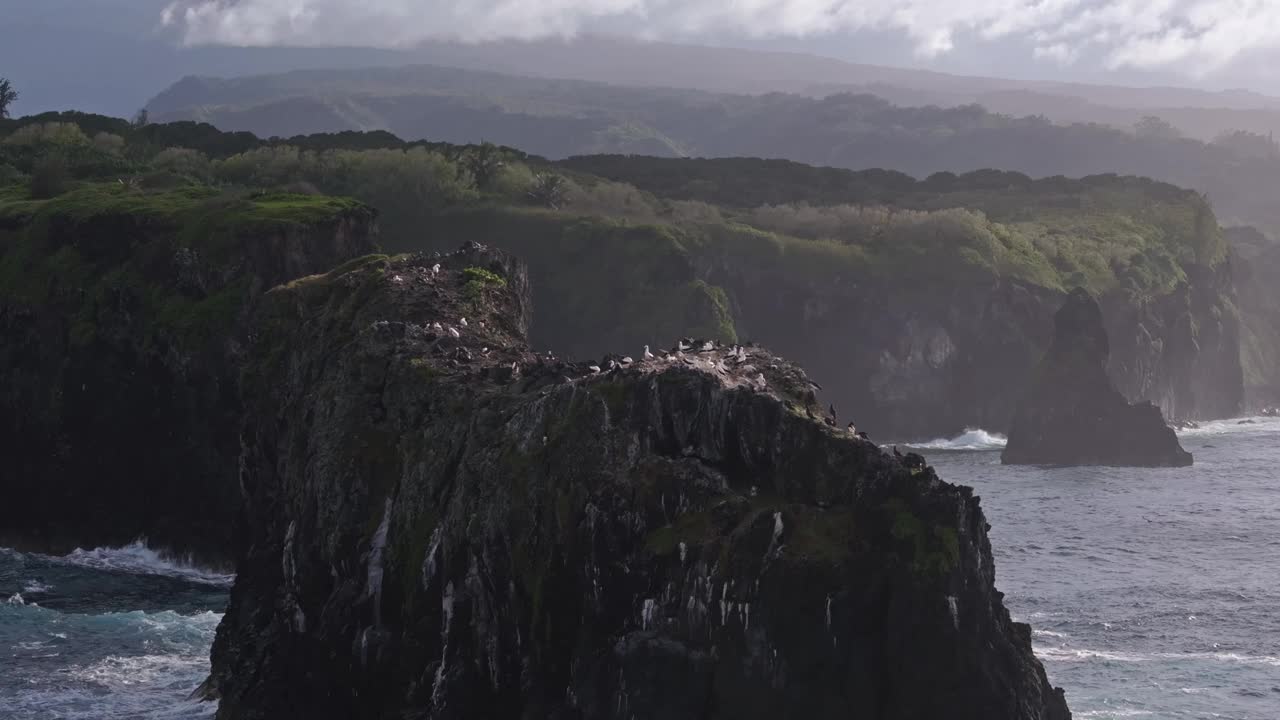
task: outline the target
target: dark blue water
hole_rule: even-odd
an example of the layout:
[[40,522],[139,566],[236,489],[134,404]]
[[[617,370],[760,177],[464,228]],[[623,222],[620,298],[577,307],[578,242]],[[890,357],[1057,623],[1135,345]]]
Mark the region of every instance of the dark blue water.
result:
[[187,699],[207,674],[209,648],[226,602],[231,577],[207,573],[166,561],[139,544],[123,548],[79,552],[58,559],[0,549],[0,719],[11,720],[187,719],[209,717],[216,707]]
[[[1055,684],[1064,687],[1076,718],[1115,718],[1273,720],[1280,717],[1280,420],[1258,420],[1256,424],[1217,423],[1183,436],[1184,445],[1197,456],[1194,468],[1176,470],[1005,468],[999,464],[999,439],[977,431],[924,451],[945,480],[976,486],[991,524],[998,582],[1015,617],[1033,624],[1035,648]],[[186,699],[208,672],[208,653],[231,579],[170,563],[137,545],[52,558],[0,550],[0,718],[7,720],[189,719],[209,717],[215,708]]]
[[1218,423],[1181,435],[1184,446],[1195,454],[1196,466],[1187,469],[1007,468],[999,465],[998,439],[976,432],[938,446],[980,448],[963,451],[925,450],[930,461],[945,480],[975,486],[988,517],[997,566],[997,581],[1015,618],[1033,624],[1035,649],[1055,685],[1063,687],[1076,718],[1175,718],[1261,720],[1280,719],[1280,419],[1256,419],[1256,424]]

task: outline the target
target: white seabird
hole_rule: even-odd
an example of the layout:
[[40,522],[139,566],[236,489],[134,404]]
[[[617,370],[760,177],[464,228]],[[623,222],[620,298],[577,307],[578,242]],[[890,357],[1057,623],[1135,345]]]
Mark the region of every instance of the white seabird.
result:
[[601,368],[597,365],[592,364],[587,367],[594,374],[598,374],[601,372]]
[[463,318],[460,318],[460,325],[463,327],[467,327],[470,325],[469,324],[465,317],[461,317]]
[[643,357],[644,360],[650,360],[654,359],[654,355],[650,350],[650,346],[645,344],[644,348]]
[[432,266],[431,270],[433,274],[437,274],[439,273],[441,269],[441,265],[438,263]]
[[448,331],[451,337],[455,338],[455,339],[460,337],[460,332],[456,328],[450,327]]
[[440,322],[436,322],[431,325],[433,330],[438,333],[443,333],[444,329]]

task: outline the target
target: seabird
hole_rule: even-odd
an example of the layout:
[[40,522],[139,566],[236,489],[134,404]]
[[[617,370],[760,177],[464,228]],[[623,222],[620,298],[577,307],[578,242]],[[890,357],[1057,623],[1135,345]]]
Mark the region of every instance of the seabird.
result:
[[654,359],[654,356],[650,350],[649,344],[644,346],[643,359],[646,360],[650,360]]
[[450,327],[448,330],[451,337],[455,338],[460,338],[460,332],[456,328]]
[[621,360],[621,364],[625,366],[626,365],[630,365],[634,363],[633,357],[628,356],[624,356]]
[[853,422],[849,422],[847,426],[847,431],[852,435],[857,436],[857,430]]
[[833,424],[835,423],[837,416],[836,410],[833,403],[830,403],[828,411],[828,417]]
[[808,382],[811,387],[817,390],[822,390],[822,387],[816,382],[809,378]]
[[431,269],[433,274],[437,274],[440,272],[441,266],[439,263],[433,265]]
[[870,441],[868,434],[864,431],[860,431],[856,434],[859,438],[865,441]]
[[588,370],[590,370],[592,374],[598,374],[601,372],[601,368],[597,365],[592,364],[588,366]]
[[714,342],[710,341],[705,341],[702,346],[702,352],[712,351],[715,346]]
[[483,347],[481,351],[482,355],[483,355],[487,356],[490,352],[490,348],[486,347]]
[[470,325],[465,317],[462,317],[459,324],[463,327],[467,327]]
[[690,349],[683,340],[679,340],[677,344],[677,350],[680,352]]
[[903,458],[903,456],[898,449],[897,445],[893,446],[893,453],[896,458],[901,459]]
[[431,325],[433,330],[438,333],[443,333],[444,329],[440,322],[436,322]]

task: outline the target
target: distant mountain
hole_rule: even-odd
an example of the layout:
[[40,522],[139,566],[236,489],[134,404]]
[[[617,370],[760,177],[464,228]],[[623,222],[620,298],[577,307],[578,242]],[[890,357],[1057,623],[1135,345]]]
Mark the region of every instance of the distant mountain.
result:
[[1097,122],[1127,126],[1146,113],[1164,116],[1191,136],[1208,140],[1227,129],[1267,132],[1280,123],[1280,99],[1243,91],[1214,92],[1170,87],[1138,88],[965,76],[933,71],[857,64],[815,54],[669,43],[653,43],[608,36],[585,36],[573,40],[513,41],[474,44],[436,41],[411,49],[182,47],[175,31],[160,26],[160,13],[170,0],[42,0],[38,2],[9,2],[4,10],[5,41],[0,44],[0,74],[13,79],[23,93],[14,110],[19,114],[74,108],[128,117],[158,90],[189,76],[232,76],[317,69],[427,64],[519,75],[592,81],[629,86],[657,86],[739,94],[786,92],[823,96],[839,91],[870,92],[899,104],[956,106],[977,102],[995,111],[1019,115],[1042,114],[1057,122]]

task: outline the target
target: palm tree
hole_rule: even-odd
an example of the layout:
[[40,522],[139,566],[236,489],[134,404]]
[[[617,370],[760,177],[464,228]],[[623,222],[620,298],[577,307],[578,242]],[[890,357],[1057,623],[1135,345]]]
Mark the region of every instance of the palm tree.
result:
[[6,78],[0,78],[0,119],[9,118],[9,106],[18,99],[19,93],[13,89],[11,82]]
[[553,209],[558,209],[564,205],[568,198],[569,187],[566,179],[558,174],[548,173],[539,173],[534,176],[533,182],[528,193],[531,200],[540,205]]

